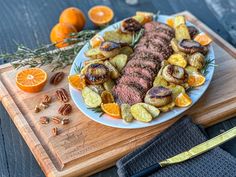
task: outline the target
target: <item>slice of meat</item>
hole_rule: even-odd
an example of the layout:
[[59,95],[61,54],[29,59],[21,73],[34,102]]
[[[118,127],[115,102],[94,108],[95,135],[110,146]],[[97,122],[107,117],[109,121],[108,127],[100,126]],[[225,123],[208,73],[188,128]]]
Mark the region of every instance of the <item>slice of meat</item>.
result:
[[132,73],[130,74],[126,74],[119,79],[118,84],[127,84],[125,85],[132,83],[140,85],[145,92],[151,87],[152,83],[153,82],[148,79],[149,78],[145,78],[145,76],[140,75],[142,74],[136,73]]
[[141,68],[143,67],[137,66],[133,66],[131,67],[125,67],[123,71],[123,74],[138,73],[150,79],[151,80],[153,80],[156,74],[154,71],[149,68],[145,67]]
[[151,21],[153,22],[146,23],[144,26],[145,32],[155,31],[157,29],[161,28],[169,31],[169,32],[174,34],[174,29],[166,24],[159,22]]
[[150,60],[147,58],[135,59],[135,56],[133,59],[128,62],[126,66],[128,67],[129,66],[136,66],[143,65],[143,67],[147,67],[152,69],[154,71],[159,70],[159,62],[156,60]]
[[139,86],[131,83],[132,84],[125,85],[127,84],[119,84],[113,88],[112,92],[115,97],[117,102],[121,104],[124,103],[132,105],[136,103],[138,103],[143,102],[143,101],[145,94]]

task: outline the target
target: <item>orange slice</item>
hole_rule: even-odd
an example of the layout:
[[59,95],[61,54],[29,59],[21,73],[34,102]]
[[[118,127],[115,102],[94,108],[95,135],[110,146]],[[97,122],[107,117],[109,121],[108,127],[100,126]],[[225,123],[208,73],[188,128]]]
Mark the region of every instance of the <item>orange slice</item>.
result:
[[76,74],[68,76],[68,80],[71,86],[76,89],[81,90],[86,86],[85,80],[86,79],[82,77],[78,74]]
[[176,97],[175,101],[175,105],[179,107],[186,107],[190,105],[191,105],[192,101],[190,97],[185,93],[181,93]]
[[114,15],[112,9],[106,6],[95,6],[89,10],[88,15],[90,19],[94,24],[98,26],[102,26],[107,24],[112,20]]
[[103,37],[97,34],[98,35],[96,35],[90,40],[90,44],[92,48],[94,48],[99,47],[104,40]]
[[193,39],[202,45],[204,46],[210,44],[212,41],[212,39],[205,34],[203,33],[201,34],[199,34]]
[[189,75],[188,80],[188,82],[189,86],[193,87],[197,87],[203,85],[205,81],[206,80],[204,76],[198,73],[193,73],[195,74]]
[[153,16],[154,14],[149,12],[137,11],[136,14],[136,16],[143,16],[144,18],[144,19],[141,24],[144,24],[152,21],[153,20]]
[[166,24],[173,28],[174,28],[174,19],[173,18],[169,18],[168,20],[167,18]]
[[117,118],[121,118],[120,107],[117,103],[108,103],[106,104],[101,104],[101,109],[107,114],[113,117]]
[[43,70],[39,68],[30,68],[21,71],[17,73],[16,78],[16,83],[19,88],[24,91],[32,93],[38,92],[42,90],[46,83],[47,79],[47,73]]

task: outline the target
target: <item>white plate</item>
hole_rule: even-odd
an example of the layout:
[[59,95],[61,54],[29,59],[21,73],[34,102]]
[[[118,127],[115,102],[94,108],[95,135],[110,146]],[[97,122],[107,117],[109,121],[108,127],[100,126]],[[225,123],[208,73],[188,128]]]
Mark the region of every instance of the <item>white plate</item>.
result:
[[[140,121],[134,121],[131,123],[127,123],[125,122],[121,119],[116,119],[111,117],[107,115],[104,115],[101,117],[98,116],[101,114],[93,112],[92,110],[88,109],[84,102],[80,91],[77,90],[70,86],[69,88],[71,96],[73,100],[76,105],[86,116],[99,123],[109,126],[118,128],[131,129],[142,128],[151,126],[156,125],[174,118],[188,109],[199,100],[199,99],[204,93],[208,87],[212,79],[214,71],[214,67],[212,66],[208,68],[208,72],[206,76],[206,79],[205,84],[189,92],[189,94],[192,100],[192,105],[188,107],[184,108],[179,108],[175,107],[172,111],[165,113],[161,113],[159,117],[148,123],[138,122]],[[88,51],[89,44],[87,43],[80,51],[76,57],[74,61],[70,71],[70,75],[75,74],[75,66],[78,65],[86,60],[88,60],[89,59],[85,57],[84,53],[87,49]],[[109,31],[114,29],[119,22],[118,22],[114,24],[110,26],[109,26],[100,32],[98,33],[102,36],[105,31]],[[209,47],[209,51],[207,56],[211,59],[215,59],[214,53],[212,45]],[[170,18],[169,16],[161,15],[160,14],[158,21],[163,22],[165,23],[168,18]],[[188,27],[189,26],[193,26],[191,23],[187,22]]]

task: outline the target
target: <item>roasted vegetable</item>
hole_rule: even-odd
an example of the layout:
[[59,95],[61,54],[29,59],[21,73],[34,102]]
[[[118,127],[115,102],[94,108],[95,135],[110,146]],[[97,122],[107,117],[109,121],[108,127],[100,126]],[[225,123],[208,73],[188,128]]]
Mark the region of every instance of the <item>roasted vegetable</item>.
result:
[[188,77],[188,75],[184,68],[180,67],[181,66],[171,65],[167,65],[163,70],[162,75],[165,80],[171,83],[178,84],[182,84],[186,82]]
[[100,95],[101,95],[101,93],[105,90],[103,86],[104,85],[88,85],[89,88]]
[[147,92],[144,100],[146,104],[147,103],[150,104],[154,106],[159,107],[163,106],[171,102],[172,100],[172,94],[171,90],[162,86],[157,86],[159,87],[153,87]]
[[135,19],[131,17],[131,18],[126,19],[121,22],[121,31],[124,33],[134,33],[139,31],[142,27],[142,25]]
[[105,32],[103,37],[105,40],[106,41],[110,41],[118,43],[124,43],[131,44],[132,42],[132,35],[130,34],[126,34],[119,31],[115,31],[116,30],[112,31],[107,31]]
[[120,54],[123,54],[127,55],[128,58],[133,52],[133,49],[131,47],[127,46],[123,47],[120,49]]
[[141,25],[142,23],[142,25],[149,22],[153,21],[153,18],[154,14],[149,12],[137,11],[136,12],[136,16],[143,16],[144,17],[144,21],[142,21]]
[[120,75],[120,74],[116,68],[108,61],[106,60],[104,63],[105,65],[108,69],[110,73],[110,77],[113,79],[117,79]]
[[179,40],[178,47],[180,50],[181,51],[188,54],[192,54],[198,52],[202,53],[204,55],[208,52],[208,48],[205,46],[201,46],[200,43],[197,42],[192,40],[184,39],[180,41]]
[[100,96],[100,95],[93,91],[88,87],[85,87],[82,91],[82,96],[86,105],[91,108],[95,108],[100,106],[102,102],[102,100]]
[[160,75],[161,76],[156,76],[154,81],[153,84],[154,87],[159,86],[167,87],[168,86],[168,82]]
[[170,43],[171,43],[171,46],[174,52],[179,52],[180,51],[178,47],[178,41],[174,38],[173,38]]
[[93,48],[89,49],[89,50],[85,52],[85,56],[90,58],[93,59],[105,59],[106,58],[102,53],[99,48]]
[[149,104],[143,103],[136,103],[144,107],[152,116],[152,118],[157,118],[158,117],[160,113],[159,109]]
[[171,84],[171,85],[167,87],[170,88],[172,92],[172,96],[173,100],[181,93],[185,93],[185,88],[183,86]]
[[113,57],[119,53],[121,46],[119,43],[108,41],[104,41],[106,42],[102,42],[99,48],[102,54],[103,55],[107,58]]
[[192,66],[187,66],[185,69],[188,74],[190,75],[194,73],[198,73],[198,69]]
[[187,26],[184,24],[182,24],[178,26],[175,28],[175,38],[179,41],[183,39],[191,39],[190,35],[189,34]]
[[190,65],[200,70],[202,69],[205,64],[205,59],[204,55],[198,52],[195,53],[189,56],[188,61],[189,65]]
[[122,119],[127,122],[132,122],[133,121],[133,117],[131,113],[131,106],[128,104],[121,104],[121,111]]
[[106,90],[104,91],[103,91],[101,95],[102,103],[104,104],[109,103],[113,103],[114,102],[114,98],[112,94],[110,94],[112,93]]
[[103,60],[101,59],[95,59],[91,60],[88,60],[84,61],[84,65],[86,66],[94,63],[98,63],[103,64]]
[[198,29],[193,26],[188,26],[188,29],[191,39],[195,39],[193,38],[199,33]]
[[181,25],[185,25],[186,21],[185,22],[185,17],[180,15],[175,17],[174,18],[174,28],[176,28]]
[[136,15],[131,18],[133,18],[139,22],[140,24],[144,24],[145,23],[144,19],[145,20],[144,16],[138,15]]
[[159,108],[160,111],[163,112],[167,112],[172,110],[175,106],[175,102],[172,102],[164,106],[160,107]]
[[178,53],[174,53],[176,54],[173,54],[169,57],[167,61],[171,64],[174,65],[179,66],[185,68],[187,65],[187,59],[182,55]]
[[92,63],[94,64],[90,64],[87,68],[85,74],[85,78],[87,83],[94,85],[101,84],[108,80],[109,78],[109,68],[107,67],[103,64],[97,63]]
[[109,60],[112,65],[115,66],[118,71],[121,72],[124,67],[126,64],[128,59],[127,55],[123,54],[119,54]]
[[136,105],[131,106],[131,113],[134,118],[139,121],[146,122],[150,122],[152,119],[152,115],[142,106],[138,104],[134,104]]
[[115,85],[114,81],[110,79],[107,80],[107,81],[103,83],[103,85],[105,89],[105,90],[109,91],[113,90],[112,89]]

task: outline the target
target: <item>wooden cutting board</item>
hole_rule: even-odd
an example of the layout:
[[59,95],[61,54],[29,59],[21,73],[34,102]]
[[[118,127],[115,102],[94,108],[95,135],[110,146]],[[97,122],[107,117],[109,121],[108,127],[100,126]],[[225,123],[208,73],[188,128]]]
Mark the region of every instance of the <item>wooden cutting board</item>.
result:
[[[73,113],[68,117],[72,120],[70,124],[57,126],[60,132],[59,136],[53,137],[51,134],[51,130],[56,124],[41,125],[38,119],[42,116],[52,116],[56,115],[60,104],[55,98],[48,109],[36,114],[33,110],[36,104],[40,102],[43,95],[47,94],[53,96],[57,88],[66,88],[68,91],[68,84],[66,79],[55,88],[48,83],[42,92],[33,94],[24,93],[16,87],[15,80],[16,71],[8,64],[0,66],[0,99],[21,134],[25,140],[46,176],[87,176],[114,165],[117,160],[126,154],[143,144],[175,122],[179,117],[173,119],[162,124],[147,128],[132,130],[118,129],[105,126],[97,123],[91,120],[81,113],[75,106],[72,101],[70,101],[73,106]],[[193,106],[189,111],[184,113],[192,116],[194,122],[207,126],[213,125],[230,117],[236,114],[236,74],[235,70],[236,66],[236,50],[219,36],[188,12],[182,12],[191,22],[210,35],[214,42],[214,47],[217,67],[212,81],[208,90],[196,105]],[[49,77],[51,76],[50,67],[43,68],[48,71]],[[64,69],[65,74],[69,72],[70,67]]]

